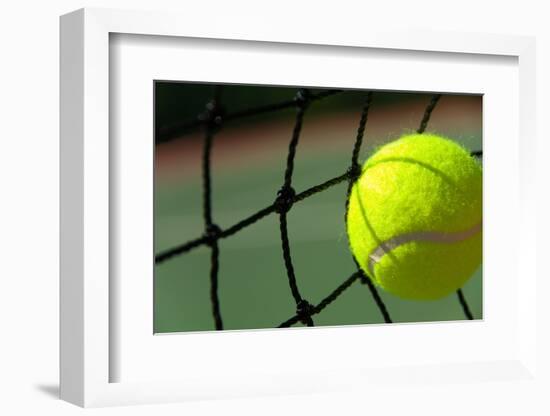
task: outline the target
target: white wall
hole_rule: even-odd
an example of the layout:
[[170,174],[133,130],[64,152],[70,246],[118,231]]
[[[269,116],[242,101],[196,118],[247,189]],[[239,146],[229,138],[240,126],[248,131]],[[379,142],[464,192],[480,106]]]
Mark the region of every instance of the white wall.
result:
[[[327,31],[337,31],[340,25],[369,25],[372,20],[381,24],[386,20],[408,26],[448,30],[534,35],[538,37],[538,93],[539,158],[549,151],[545,119],[550,115],[550,48],[549,13],[544,9],[545,1],[524,0],[515,2],[495,1],[463,0],[454,2],[437,0],[331,1],[324,4],[320,1],[226,1],[208,0],[199,2],[158,0],[90,0],[86,2],[62,0],[13,0],[4,2],[0,11],[0,75],[0,187],[3,197],[0,204],[0,319],[2,329],[0,345],[0,413],[8,415],[29,414],[52,414],[61,415],[77,413],[80,409],[56,400],[58,365],[58,165],[58,16],[83,6],[192,11],[199,16],[218,12],[230,19],[232,13],[245,13],[258,18],[280,20],[282,31],[286,25],[303,25],[306,31],[308,19],[326,20]],[[295,397],[217,402],[99,410],[98,414],[147,414],[152,411],[161,414],[279,414],[284,413],[349,414],[369,412],[368,392],[363,397],[351,396],[344,393],[314,397]],[[522,401],[503,385],[503,402],[484,405],[475,404],[479,397],[458,395],[444,410],[444,414],[538,414],[532,402]],[[411,412],[434,408],[428,397],[419,393],[411,403]],[[548,194],[548,169],[539,164],[540,190]],[[548,197],[541,197],[540,213],[548,212]],[[392,414],[392,401],[375,414]],[[540,229],[548,230],[548,220],[541,215]],[[550,294],[549,285],[544,282],[539,291]],[[541,312],[550,317],[548,306],[541,305]]]

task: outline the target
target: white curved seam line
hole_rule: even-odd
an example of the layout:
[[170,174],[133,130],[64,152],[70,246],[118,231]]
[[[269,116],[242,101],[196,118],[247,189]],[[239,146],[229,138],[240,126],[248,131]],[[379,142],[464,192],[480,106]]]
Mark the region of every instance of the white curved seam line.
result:
[[482,230],[482,224],[481,222],[466,230],[449,233],[434,231],[422,231],[403,234],[392,238],[382,243],[374,249],[372,253],[369,255],[368,268],[374,278],[374,265],[379,262],[384,255],[402,245],[413,241],[442,243],[446,244],[460,242],[472,237]]

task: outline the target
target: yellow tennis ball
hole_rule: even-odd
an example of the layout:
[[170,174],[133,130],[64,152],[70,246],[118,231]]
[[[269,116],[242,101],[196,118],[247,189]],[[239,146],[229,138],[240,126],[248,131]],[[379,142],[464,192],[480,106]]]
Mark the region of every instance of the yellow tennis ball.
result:
[[480,163],[465,149],[451,140],[432,134],[411,134],[383,146],[365,163],[360,177],[352,187],[347,214],[347,231],[352,252],[362,269],[374,283],[391,293],[406,299],[427,300],[441,298],[462,287],[480,265],[482,258],[482,171]]

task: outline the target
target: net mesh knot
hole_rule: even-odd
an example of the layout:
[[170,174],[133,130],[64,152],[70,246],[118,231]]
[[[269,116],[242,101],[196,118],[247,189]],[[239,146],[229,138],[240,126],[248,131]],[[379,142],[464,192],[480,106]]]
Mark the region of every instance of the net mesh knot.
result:
[[277,197],[274,203],[275,212],[279,214],[287,213],[291,208],[295,200],[296,193],[294,189],[290,186],[284,185],[277,193]]
[[221,128],[226,112],[223,106],[222,106],[215,100],[211,100],[206,104],[205,109],[198,117],[200,121],[207,125],[208,127],[213,129],[217,129]]
[[361,166],[357,163],[353,163],[349,168],[347,172],[348,176],[348,179],[351,184],[355,183],[359,178],[361,175],[362,171]]
[[295,102],[297,107],[301,109],[303,109],[308,106],[308,105],[311,101],[312,96],[311,95],[310,91],[306,89],[299,89],[294,98],[294,102]]
[[208,225],[205,232],[206,244],[210,246],[212,246],[220,237],[222,231],[220,227],[218,225],[214,224],[209,224],[211,225]]
[[315,311],[315,307],[306,300],[301,300],[297,305],[297,309],[296,313],[300,320],[303,324],[307,324],[311,321],[311,317],[314,313]]
[[368,284],[369,282],[370,277],[366,275],[366,274],[361,271],[360,270],[359,281],[360,283],[364,285]]

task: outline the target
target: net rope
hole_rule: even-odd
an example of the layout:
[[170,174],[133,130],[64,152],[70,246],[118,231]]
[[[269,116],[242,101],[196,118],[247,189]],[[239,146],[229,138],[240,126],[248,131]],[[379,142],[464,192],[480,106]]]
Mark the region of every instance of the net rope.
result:
[[[302,296],[292,260],[290,239],[288,233],[287,215],[295,204],[343,182],[348,182],[345,203],[346,213],[353,185],[361,173],[361,167],[358,161],[367,125],[369,112],[373,99],[373,92],[366,92],[348,169],[344,173],[298,193],[292,187],[293,172],[304,119],[308,109],[316,102],[345,92],[335,89],[314,93],[307,89],[298,89],[294,99],[248,109],[228,114],[222,105],[222,86],[214,86],[213,98],[208,102],[204,111],[194,120],[174,124],[158,129],[156,144],[165,143],[176,139],[188,132],[202,127],[204,133],[202,164],[202,184],[204,231],[203,235],[161,252],[155,256],[155,264],[160,264],[202,246],[207,246],[210,250],[210,297],[212,314],[216,331],[224,329],[218,286],[219,263],[220,252],[218,242],[235,234],[271,214],[278,215],[282,254],[290,292],[296,306],[294,315],[277,326],[279,328],[290,327],[298,323],[308,326],[315,326],[313,318],[343,294],[349,287],[358,282],[366,286],[385,323],[391,323],[392,319],[374,283],[360,268],[353,255],[351,256],[357,270],[348,277],[315,306]],[[288,147],[288,151],[282,185],[273,203],[223,230],[213,220],[212,195],[211,158],[215,137],[225,123],[231,121],[291,108],[296,108],[295,121]],[[417,133],[422,134],[426,130],[432,114],[441,98],[441,94],[434,94],[425,108]],[[460,288],[455,294],[466,318],[472,321],[473,317],[463,292]],[[472,156],[482,157],[482,151],[472,151]]]

